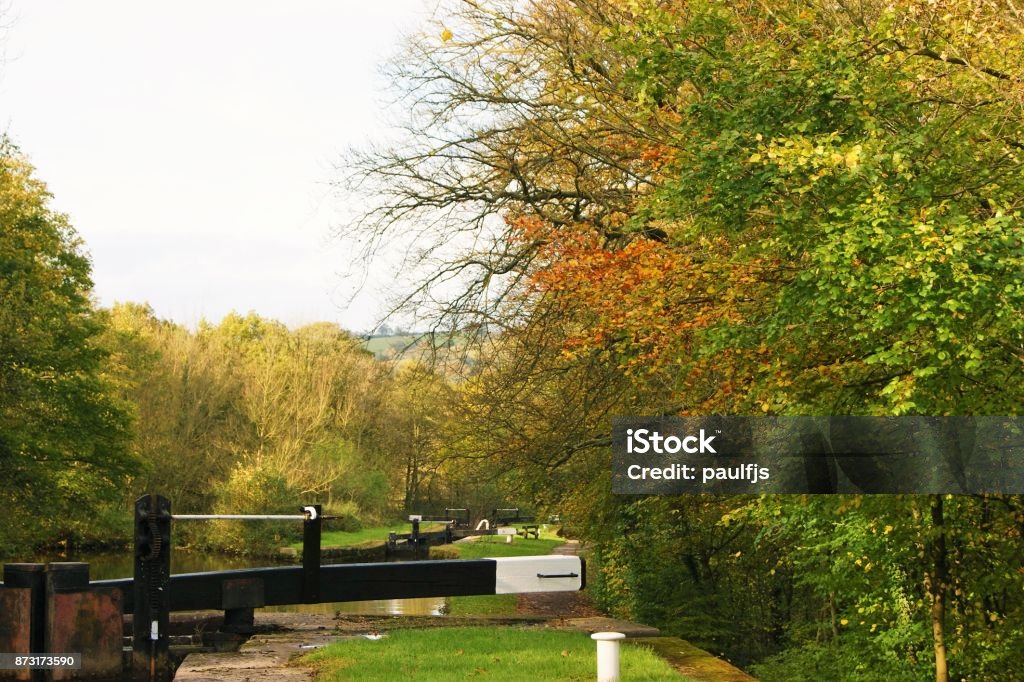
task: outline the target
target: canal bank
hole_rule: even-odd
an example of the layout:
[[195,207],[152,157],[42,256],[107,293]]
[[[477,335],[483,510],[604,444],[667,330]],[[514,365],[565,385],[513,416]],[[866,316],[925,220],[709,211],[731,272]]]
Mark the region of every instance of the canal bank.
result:
[[[423,631],[437,629],[487,628],[493,633],[494,660],[503,656],[501,631],[524,630],[538,633],[577,632],[586,641],[585,656],[593,656],[592,645],[585,636],[597,632],[614,631],[626,634],[625,646],[649,649],[666,661],[679,676],[666,678],[695,682],[754,682],[754,678],[731,665],[681,639],[661,636],[657,630],[648,626],[602,617],[589,616],[579,618],[524,614],[508,617],[344,616],[331,616],[324,614],[262,613],[256,615],[257,632],[233,653],[192,653],[184,659],[174,678],[176,682],[250,682],[254,680],[280,680],[286,682],[313,682],[318,669],[301,658],[332,643],[358,640],[385,641],[397,631]],[[500,679],[500,672],[492,669],[489,679]]]
[[652,628],[610,619],[585,618],[581,619],[526,615],[503,617],[348,616],[330,616],[318,614],[261,613],[256,616],[257,633],[232,653],[201,653],[188,655],[181,664],[174,678],[176,682],[240,682],[260,679],[310,682],[315,679],[315,669],[299,660],[302,656],[335,642],[350,640],[384,640],[398,631],[473,628],[486,628],[492,633],[495,654],[502,654],[500,633],[504,630],[525,630],[541,634],[555,632],[575,632],[585,635],[608,627],[650,637],[659,634]]
[[[365,652],[365,641],[386,642],[396,632],[402,632],[407,641],[416,641],[415,632],[444,628],[460,634],[475,628],[486,628],[492,634],[488,646],[494,651],[487,664],[491,669],[481,668],[477,673],[493,679],[523,679],[516,670],[502,672],[501,666],[512,664],[503,645],[503,633],[519,634],[521,630],[536,634],[545,641],[564,636],[551,633],[579,633],[576,644],[559,650],[552,659],[552,666],[564,664],[563,658],[584,656],[583,667],[592,660],[593,646],[585,636],[597,632],[620,632],[626,635],[626,647],[640,647],[646,656],[653,652],[672,670],[663,677],[647,678],[699,682],[753,682],[753,678],[726,662],[678,638],[663,637],[655,627],[604,617],[590,604],[585,592],[554,592],[516,595],[516,614],[499,616],[371,616],[260,612],[256,616],[257,632],[235,652],[227,654],[191,654],[184,659],[174,679],[186,682],[237,682],[264,679],[304,682],[316,679],[318,669],[329,675],[331,664],[302,657],[338,642],[352,641],[353,646],[343,649],[357,661]],[[578,542],[568,542],[552,549],[552,554],[573,555],[579,552]],[[453,648],[451,655],[457,658],[467,655],[467,646]],[[409,681],[419,679],[407,669],[401,676]],[[382,680],[386,678],[395,671],[382,671]],[[623,654],[629,661],[632,655],[628,648]],[[556,677],[532,677],[536,679],[561,679]]]

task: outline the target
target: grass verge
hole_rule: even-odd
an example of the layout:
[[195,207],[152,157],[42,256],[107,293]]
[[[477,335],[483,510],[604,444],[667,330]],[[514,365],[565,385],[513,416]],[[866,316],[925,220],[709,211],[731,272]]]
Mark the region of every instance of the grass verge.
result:
[[564,540],[544,538],[538,539],[516,537],[512,543],[506,543],[504,536],[480,536],[476,541],[460,543],[451,546],[459,551],[459,558],[468,559],[520,556],[547,555],[557,546],[564,544]]
[[[480,678],[498,682],[530,680],[590,681],[596,678],[595,645],[586,634],[577,632],[519,628],[488,628],[474,627],[392,631],[378,641],[358,639],[338,641],[299,660],[301,664],[315,666],[318,681],[389,682],[400,679],[404,682],[450,682]],[[686,680],[646,647],[627,647],[622,649],[621,664],[622,679],[637,681],[678,681]]]
[[[398,521],[389,525],[369,527],[354,532],[336,531],[323,531],[321,538],[321,547],[325,548],[332,547],[352,547],[375,543],[381,545],[385,543],[389,532],[408,533],[412,526],[406,521]],[[443,529],[445,525],[425,523],[421,525],[421,532],[431,532]],[[302,541],[291,543],[291,547],[302,549]]]
[[500,595],[487,595],[448,597],[444,611],[445,615],[457,617],[476,616],[513,616],[517,614],[517,594],[502,594]]

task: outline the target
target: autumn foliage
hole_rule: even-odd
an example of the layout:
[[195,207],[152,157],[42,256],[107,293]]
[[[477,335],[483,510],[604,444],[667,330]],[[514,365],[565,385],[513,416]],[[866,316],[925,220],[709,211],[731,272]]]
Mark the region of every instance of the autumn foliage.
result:
[[417,58],[400,69],[419,114],[416,139],[365,163],[366,176],[390,192],[361,225],[378,237],[400,232],[410,216],[430,226],[444,243],[469,235],[471,246],[440,269],[467,277],[469,292],[447,311],[488,330],[479,362],[462,385],[464,422],[477,428],[454,449],[504,471],[504,481],[572,513],[594,543],[595,589],[609,609],[654,622],[758,668],[764,680],[1020,680],[1012,661],[1024,645],[1021,499],[995,496],[974,498],[622,499],[607,494],[608,418],[625,414],[756,414],[998,415],[1018,413],[1024,389],[1024,73],[1024,13],[1012,2],[980,0],[818,3],[622,0],[454,3],[444,42],[418,42]]

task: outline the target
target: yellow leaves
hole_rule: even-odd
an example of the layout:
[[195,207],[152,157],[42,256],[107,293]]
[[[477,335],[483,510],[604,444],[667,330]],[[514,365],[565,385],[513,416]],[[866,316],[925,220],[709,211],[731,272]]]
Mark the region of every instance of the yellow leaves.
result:
[[615,211],[610,214],[608,220],[609,224],[614,227],[621,227],[625,225],[629,218],[627,214],[621,211]]
[[851,170],[855,170],[860,164],[860,160],[862,152],[862,145],[858,144],[853,146],[853,148],[845,154],[843,160],[846,166]]
[[[859,169],[868,157],[864,144],[843,145],[837,133],[809,137],[798,135],[782,138],[776,138],[760,148],[747,159],[747,163],[773,162],[783,171],[794,171],[806,169],[810,172],[810,186],[825,176],[840,170],[855,171]],[[893,163],[897,170],[903,170],[907,167],[904,158],[897,153],[893,155]]]

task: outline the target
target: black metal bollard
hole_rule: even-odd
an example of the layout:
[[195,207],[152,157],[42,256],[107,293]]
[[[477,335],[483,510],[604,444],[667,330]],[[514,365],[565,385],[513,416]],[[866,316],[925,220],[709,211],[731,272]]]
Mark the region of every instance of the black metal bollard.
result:
[[302,507],[302,511],[307,515],[303,523],[303,539],[302,574],[303,598],[305,603],[318,603],[320,595],[321,532],[322,528],[322,505],[310,505]]
[[134,679],[138,681],[161,682],[171,679],[171,664],[168,648],[168,632],[170,608],[170,576],[171,504],[166,498],[156,495],[144,495],[135,502],[135,536],[133,595],[133,650],[132,663]]

